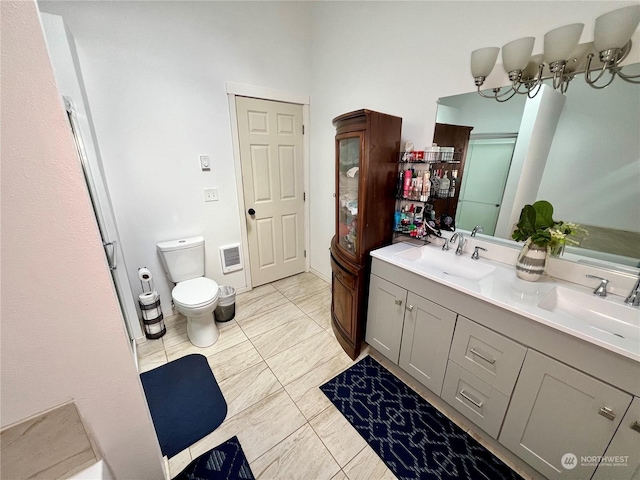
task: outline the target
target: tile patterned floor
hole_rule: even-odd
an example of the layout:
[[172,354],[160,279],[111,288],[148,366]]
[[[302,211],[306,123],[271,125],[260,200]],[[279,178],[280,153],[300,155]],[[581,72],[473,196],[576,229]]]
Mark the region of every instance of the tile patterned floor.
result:
[[356,431],[320,391],[318,387],[354,363],[343,351],[336,340],[330,326],[330,285],[312,273],[303,273],[252,290],[237,297],[235,319],[219,325],[221,337],[212,347],[197,348],[188,341],[186,331],[186,318],[181,315],[166,318],[167,332],[161,339],[147,341],[139,346],[138,353],[141,373],[191,353],[200,353],[206,356],[228,404],[228,416],[219,428],[169,460],[171,478],[178,473],[194,458],[235,435],[239,438],[256,479],[305,479],[330,480],[391,479],[396,478]]

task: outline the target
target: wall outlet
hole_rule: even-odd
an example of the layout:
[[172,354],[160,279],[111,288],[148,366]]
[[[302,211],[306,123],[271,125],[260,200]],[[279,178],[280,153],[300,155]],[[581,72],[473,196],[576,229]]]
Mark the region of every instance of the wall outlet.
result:
[[206,155],[201,155],[200,158],[201,169],[204,171],[209,171],[211,166],[210,157]]
[[204,191],[205,202],[207,202],[218,201],[219,199],[218,193],[218,189],[216,188],[205,188]]

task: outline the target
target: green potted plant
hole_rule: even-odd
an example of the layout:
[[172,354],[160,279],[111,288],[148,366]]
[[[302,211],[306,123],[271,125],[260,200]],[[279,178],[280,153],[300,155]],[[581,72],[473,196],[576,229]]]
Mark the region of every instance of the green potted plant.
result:
[[519,220],[511,237],[518,242],[526,241],[516,263],[516,272],[518,277],[530,281],[536,281],[542,276],[546,263],[547,253],[557,257],[562,254],[566,244],[576,244],[580,243],[569,237],[579,234],[586,234],[586,230],[571,222],[557,221],[553,220],[553,207],[548,201],[540,200],[531,205],[527,204],[522,209]]

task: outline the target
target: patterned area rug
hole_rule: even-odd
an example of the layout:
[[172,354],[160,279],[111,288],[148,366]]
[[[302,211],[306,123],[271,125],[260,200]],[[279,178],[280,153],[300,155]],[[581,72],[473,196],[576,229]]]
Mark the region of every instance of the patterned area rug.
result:
[[376,452],[392,472],[400,479],[443,479],[520,480],[522,478],[451,421],[372,358],[368,356],[320,387],[323,392]]
[[234,480],[238,479],[247,480],[254,480],[253,474],[250,468],[238,439],[234,436],[222,444],[203,454],[194,460],[180,473],[172,480]]

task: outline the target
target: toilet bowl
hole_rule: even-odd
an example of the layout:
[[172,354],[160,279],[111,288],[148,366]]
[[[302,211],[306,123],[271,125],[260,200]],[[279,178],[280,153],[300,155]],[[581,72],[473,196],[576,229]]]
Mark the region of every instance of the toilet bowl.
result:
[[172,299],[177,310],[187,318],[187,334],[190,341],[197,347],[208,347],[216,342],[219,336],[219,332],[213,314],[218,302],[218,296],[219,288],[216,282],[205,277],[199,277],[179,282],[172,291]]
[[178,311],[187,317],[187,334],[191,343],[198,347],[207,347],[215,343],[220,335],[213,314],[218,302],[219,287],[215,281],[204,276],[205,258],[204,240],[201,236],[158,243],[157,247],[164,269],[170,281],[176,285],[172,291],[173,302]]

